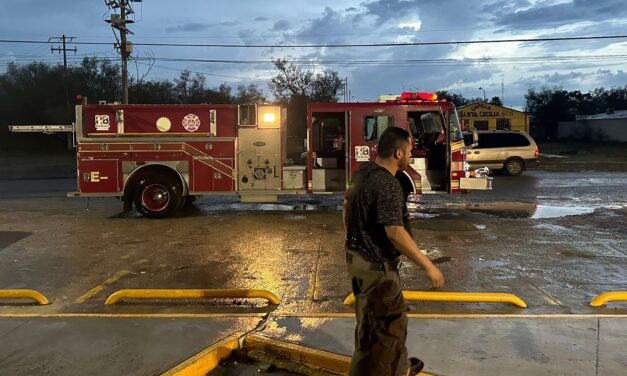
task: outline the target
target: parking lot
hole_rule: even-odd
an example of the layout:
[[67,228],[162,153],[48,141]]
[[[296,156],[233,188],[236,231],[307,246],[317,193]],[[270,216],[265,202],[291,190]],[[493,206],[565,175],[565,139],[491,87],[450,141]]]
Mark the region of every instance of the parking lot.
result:
[[[239,204],[236,198],[201,198],[174,218],[150,221],[133,213],[121,213],[121,203],[113,199],[65,198],[65,192],[74,189],[72,179],[0,179],[0,289],[34,289],[44,294],[52,304],[41,306],[23,301],[4,302],[0,307],[0,316],[7,320],[32,320],[38,317],[87,320],[80,324],[93,329],[112,317],[132,317],[140,327],[147,318],[211,317],[224,314],[239,322],[224,324],[217,333],[225,333],[235,327],[252,330],[260,321],[255,315],[283,317],[350,314],[353,308],[342,303],[351,290],[344,264],[343,235],[340,212],[342,196],[309,196],[284,198],[279,204]],[[559,315],[588,318],[627,314],[627,306],[619,301],[602,307],[590,307],[591,299],[602,292],[626,290],[627,271],[627,173],[529,171],[520,177],[496,176],[494,191],[461,196],[425,196],[423,216],[412,224],[414,239],[441,268],[447,280],[444,291],[512,293],[527,302],[527,309],[505,304],[430,302],[409,302],[413,315],[477,315],[528,316]],[[216,300],[124,300],[114,305],[103,304],[109,295],[120,289],[227,289],[266,289],[282,299],[278,307],[263,300],[220,299]],[[400,267],[405,290],[425,290],[429,286],[421,271],[406,262]],[[0,364],[20,370],[20,356],[0,354]],[[6,334],[15,329],[13,324],[2,329]],[[612,324],[625,329],[624,319]]]

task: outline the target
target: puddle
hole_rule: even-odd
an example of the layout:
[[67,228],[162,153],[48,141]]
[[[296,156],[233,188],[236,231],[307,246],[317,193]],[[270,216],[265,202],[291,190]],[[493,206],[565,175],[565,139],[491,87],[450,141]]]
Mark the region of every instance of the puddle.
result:
[[300,211],[341,211],[342,206],[328,205],[300,204],[252,204],[233,203],[229,204],[201,204],[197,205],[202,209],[203,212],[223,212],[227,211],[246,212],[254,211],[257,212],[262,212],[266,211],[273,212]]
[[582,215],[589,214],[594,212],[595,208],[583,206],[560,206],[538,205],[534,214],[530,217],[534,219],[555,218],[570,216]]
[[435,218],[440,216],[440,214],[424,213],[409,213],[409,219],[411,220],[430,219]]
[[473,226],[479,230],[484,230],[488,227],[486,225],[480,224],[473,224]]
[[[515,219],[530,218],[535,219],[556,218],[589,214],[594,212],[597,207],[576,205],[562,206],[530,203],[514,202],[489,202],[485,203],[480,203],[464,204],[462,208],[472,212],[482,213],[508,219]],[[473,225],[480,230],[485,229],[482,225]]]

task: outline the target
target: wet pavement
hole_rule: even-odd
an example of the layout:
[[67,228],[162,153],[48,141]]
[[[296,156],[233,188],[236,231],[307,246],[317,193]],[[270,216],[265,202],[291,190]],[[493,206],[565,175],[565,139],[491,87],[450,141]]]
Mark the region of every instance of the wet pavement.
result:
[[[134,213],[120,213],[121,202],[108,198],[65,198],[65,191],[74,190],[73,180],[0,180],[0,289],[35,289],[45,294],[52,304],[40,307],[24,301],[0,302],[0,315],[95,313],[118,314],[271,313],[275,315],[302,315],[353,311],[341,303],[350,291],[344,263],[342,225],[340,211],[342,196],[282,197],[279,204],[240,204],[235,197],[202,198],[172,219],[147,220]],[[453,196],[425,196],[423,216],[412,224],[414,239],[441,268],[447,280],[444,291],[503,292],[516,294],[530,306],[526,309],[499,304],[411,302],[412,313],[524,314],[627,314],[627,304],[618,302],[597,308],[588,306],[591,298],[605,291],[627,290],[627,173],[554,173],[530,171],[519,177],[496,176],[495,191]],[[124,288],[245,288],[266,289],[278,295],[283,303],[277,307],[260,300],[174,301],[125,301],[112,307],[103,305],[107,295]],[[400,268],[406,290],[423,290],[429,288],[422,271],[405,261]]]
[[0,375],[63,375],[67,376],[102,375],[158,375],[181,363],[194,354],[201,351],[217,341],[235,332],[253,330],[261,319],[254,318],[197,318],[193,319],[167,318],[4,318],[0,320],[0,334],[2,341],[0,348]]
[[[424,361],[426,373],[440,375],[582,375],[622,375],[627,366],[623,349],[627,336],[624,330],[627,324],[627,318],[560,318],[532,317],[520,318],[476,317],[456,318],[438,317],[424,318],[409,317],[407,345],[409,356],[417,356]],[[276,317],[258,334],[279,340],[350,357],[354,348],[352,333],[355,326],[354,318],[322,317]]]
[[[60,197],[3,199],[0,218],[0,288],[34,288],[44,293],[53,304],[46,307],[21,307],[24,311],[51,312],[207,312],[267,312],[274,309],[261,302],[231,304],[215,303],[124,302],[114,307],[105,307],[102,302],[110,293],[123,288],[256,288],[269,290],[280,296],[283,302],[276,313],[346,312],[351,309],[341,304],[350,290],[344,264],[341,217],[338,210],[342,196],[286,197],[278,204],[240,204],[233,198],[201,198],[174,218],[156,221],[142,218],[135,213],[119,214],[120,203],[113,199],[79,199]],[[447,279],[445,291],[507,292],[516,294],[528,303],[527,313],[570,313],[627,312],[627,307],[617,303],[601,309],[588,306],[591,298],[604,291],[624,289],[627,283],[627,195],[622,189],[627,183],[627,174],[602,174],[598,177],[585,175],[578,180],[568,173],[561,179],[536,172],[532,176],[498,177],[493,201],[489,192],[462,196],[426,196],[423,217],[413,222],[413,234],[417,242],[442,269]],[[491,304],[412,303],[415,312],[518,312],[517,308]],[[405,289],[424,290],[428,285],[421,271],[405,261],[401,268]],[[98,285],[102,287],[97,293],[85,298],[84,294]],[[0,313],[15,307],[0,306]]]

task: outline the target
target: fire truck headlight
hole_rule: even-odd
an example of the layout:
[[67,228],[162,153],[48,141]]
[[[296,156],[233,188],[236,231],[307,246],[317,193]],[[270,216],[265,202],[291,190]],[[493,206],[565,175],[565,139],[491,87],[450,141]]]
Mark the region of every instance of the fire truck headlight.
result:
[[279,128],[281,123],[281,110],[280,106],[259,106],[258,115],[258,128]]
[[275,121],[275,115],[271,113],[267,113],[263,115],[263,119],[265,123],[270,123]]

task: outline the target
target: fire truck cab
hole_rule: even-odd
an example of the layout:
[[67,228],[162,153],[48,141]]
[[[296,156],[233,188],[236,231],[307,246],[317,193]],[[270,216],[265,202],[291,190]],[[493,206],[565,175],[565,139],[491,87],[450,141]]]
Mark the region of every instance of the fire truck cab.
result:
[[373,161],[377,155],[377,143],[380,135],[387,127],[399,127],[407,130],[411,135],[414,146],[410,167],[398,177],[406,188],[418,194],[441,193],[460,193],[474,189],[491,190],[491,179],[486,176],[475,176],[473,172],[467,171],[466,158],[466,148],[456,110],[453,104],[444,100],[438,100],[437,95],[433,93],[404,93],[395,99],[368,103],[313,103],[308,106],[308,189],[314,193],[323,193],[344,191],[353,174],[363,162]]

